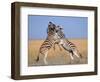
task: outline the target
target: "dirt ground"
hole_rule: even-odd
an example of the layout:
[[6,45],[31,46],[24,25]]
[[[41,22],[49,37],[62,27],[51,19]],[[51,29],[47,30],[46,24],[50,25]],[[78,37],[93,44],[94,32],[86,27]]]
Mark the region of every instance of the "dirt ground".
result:
[[[62,52],[56,44],[55,52],[53,48],[50,49],[47,57],[48,65],[67,65],[71,64],[69,65],[74,64],[84,64],[88,63],[87,60],[88,55],[87,52],[88,54],[87,49],[87,40],[85,39],[71,39],[68,41],[70,41],[76,45],[78,50],[79,50],[82,55],[82,58],[80,59],[75,56],[74,55],[74,60],[71,60],[70,56],[67,54],[69,54],[67,50],[66,52],[62,47]],[[40,55],[40,60],[37,62],[35,61],[37,57],[39,50],[40,47],[44,40],[30,40],[28,44],[28,66],[44,66],[45,65],[43,61],[43,55]]]

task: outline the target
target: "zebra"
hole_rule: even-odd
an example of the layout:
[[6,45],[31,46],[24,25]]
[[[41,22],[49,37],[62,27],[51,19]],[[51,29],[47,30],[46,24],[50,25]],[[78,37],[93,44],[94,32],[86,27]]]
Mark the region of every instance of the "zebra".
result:
[[68,51],[70,56],[72,60],[75,58],[73,57],[74,55],[79,58],[82,58],[82,55],[81,54],[75,45],[76,44],[74,44],[67,39],[63,31],[62,30],[61,26],[56,26],[56,33],[57,33],[59,38],[57,39],[61,40],[56,43],[65,50]]
[[60,39],[59,41],[59,37],[57,33],[56,25],[51,22],[49,22],[47,32],[47,37],[45,41],[44,41],[40,47],[38,56],[37,57],[36,61],[37,61],[38,63],[40,54],[44,55],[44,59],[43,59],[45,64],[49,64],[48,63],[46,59],[48,54],[48,52],[51,48],[52,47],[53,47],[55,43],[59,43]]

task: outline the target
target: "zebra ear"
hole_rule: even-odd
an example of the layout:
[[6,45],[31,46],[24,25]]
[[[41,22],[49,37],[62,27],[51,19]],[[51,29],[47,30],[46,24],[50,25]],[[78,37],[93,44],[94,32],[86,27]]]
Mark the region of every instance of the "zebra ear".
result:
[[52,24],[53,24],[50,20],[49,25]]
[[57,27],[61,30],[63,30],[63,28],[62,27],[58,25]]
[[54,25],[52,22],[49,22],[48,27]]

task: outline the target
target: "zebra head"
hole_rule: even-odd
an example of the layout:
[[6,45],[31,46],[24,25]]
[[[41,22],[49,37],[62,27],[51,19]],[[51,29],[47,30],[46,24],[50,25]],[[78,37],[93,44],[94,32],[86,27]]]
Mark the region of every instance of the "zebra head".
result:
[[56,26],[56,25],[51,22],[49,22],[47,30],[47,34],[51,33],[54,34],[54,33],[56,29],[55,30]]
[[63,28],[62,27],[58,25],[59,26],[56,26],[55,30],[57,31],[55,32],[59,32],[63,31]]
[[65,38],[65,33],[64,35],[63,28],[62,27],[58,25],[59,26],[56,26],[55,30],[57,34],[60,38]]

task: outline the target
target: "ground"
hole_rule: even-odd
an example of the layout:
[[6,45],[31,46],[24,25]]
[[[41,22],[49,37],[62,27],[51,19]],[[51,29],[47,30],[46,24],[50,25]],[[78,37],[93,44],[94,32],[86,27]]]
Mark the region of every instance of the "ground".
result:
[[[86,64],[87,62],[88,53],[87,55],[88,51],[87,53],[87,40],[85,39],[69,39],[69,41],[70,41],[76,45],[78,50],[79,50],[82,55],[82,58],[80,59],[75,56],[74,55],[74,60],[71,60],[70,56],[67,54],[69,54],[67,50],[66,52],[62,47],[62,52],[56,44],[56,46],[55,50],[52,48],[49,50],[48,57],[47,56],[48,65],[66,65],[71,64],[69,65],[74,64]],[[40,55],[40,60],[37,62],[35,61],[37,57],[39,50],[40,47],[44,40],[29,40],[28,47],[28,66],[44,66],[45,65],[43,61],[43,55]]]

